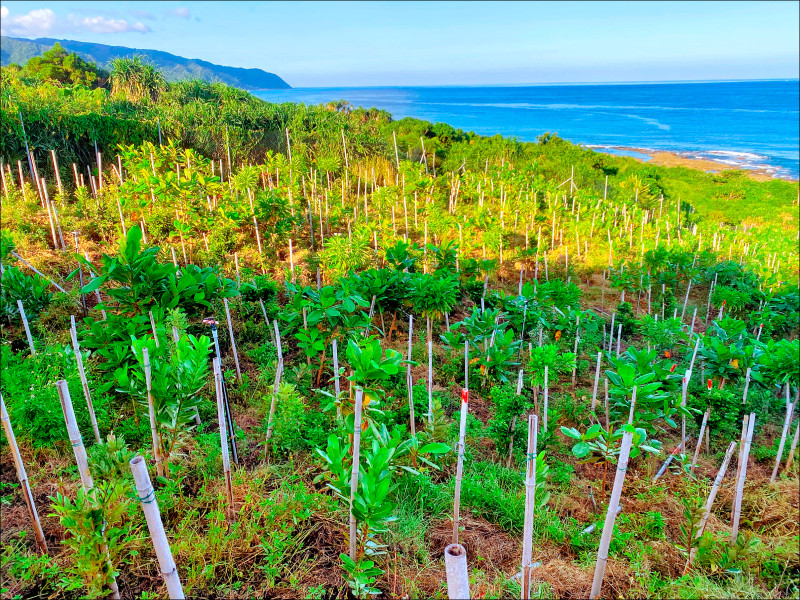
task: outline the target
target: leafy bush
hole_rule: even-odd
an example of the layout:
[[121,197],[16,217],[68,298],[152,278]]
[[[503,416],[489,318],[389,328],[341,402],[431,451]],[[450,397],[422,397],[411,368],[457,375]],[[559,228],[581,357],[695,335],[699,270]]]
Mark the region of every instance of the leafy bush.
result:
[[[73,355],[68,348],[59,349],[51,347],[33,357],[25,357],[21,354],[13,354],[7,346],[1,346],[0,351],[0,369],[4,375],[1,379],[3,396],[18,439],[31,439],[35,447],[45,447],[57,441],[68,440],[63,413],[55,384],[60,378],[67,381],[79,428],[84,432],[90,432],[92,429]],[[110,408],[108,395],[94,393],[92,397],[93,404],[100,431],[108,431],[110,424]],[[89,447],[94,437],[84,435],[84,443]]]
[[19,309],[16,301],[21,300],[27,317],[30,322],[34,322],[42,311],[48,307],[54,295],[48,291],[49,283],[43,278],[35,274],[31,276],[27,275],[15,266],[5,266],[0,281],[0,321],[6,324],[13,322],[19,323]]

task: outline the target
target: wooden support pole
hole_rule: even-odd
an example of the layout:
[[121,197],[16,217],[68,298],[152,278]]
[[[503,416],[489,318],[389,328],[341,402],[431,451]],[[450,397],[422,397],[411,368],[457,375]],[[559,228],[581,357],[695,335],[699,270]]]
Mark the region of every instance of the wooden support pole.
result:
[[148,311],[151,328],[156,348],[160,347],[154,316],[152,310]]
[[709,406],[704,414],[698,438],[696,449],[693,457],[692,464],[690,470],[690,474],[693,474],[697,464],[697,460],[703,440],[706,428],[710,415],[711,407]]
[[433,360],[432,341],[430,338],[430,320],[429,323],[429,329],[428,352],[428,422],[433,423],[433,406],[432,391],[433,365],[432,367]]
[[362,415],[363,397],[363,389],[357,386],[355,396],[353,442],[353,459],[351,475],[349,518],[349,555],[352,560],[356,561],[356,545],[357,529],[356,518],[353,511],[353,505],[359,481],[359,470]]
[[466,424],[468,409],[468,389],[463,389],[461,395],[461,407],[459,431],[457,450],[458,455],[455,484],[454,498],[453,527],[452,544],[459,544],[460,501],[461,485],[463,473],[463,462],[465,446]]
[[737,480],[735,500],[733,509],[734,513],[732,525],[731,544],[735,546],[738,534],[744,485],[746,477],[748,458],[753,436],[756,417],[755,413],[750,413],[747,432],[742,453],[741,466],[739,476]]
[[79,474],[84,491],[87,491],[94,487],[94,483],[89,468],[85,446],[83,445],[81,433],[78,427],[67,383],[65,380],[58,380],[56,384],[62,409],[65,419],[69,439],[72,446],[78,468]]
[[591,591],[589,598],[600,598],[602,584],[607,564],[609,547],[613,533],[614,524],[616,519],[617,511],[626,473],[633,436],[631,432],[625,432],[623,435],[613,488],[607,512],[603,532],[601,538]]
[[[789,403],[786,408],[786,414],[778,449],[775,466],[770,479],[770,483],[775,483],[780,465],[787,436],[792,419],[795,405],[794,403]],[[787,389],[789,384],[787,382]]]
[[236,347],[233,331],[228,302],[227,303],[227,298],[223,298],[224,307],[225,309],[231,345],[232,351],[234,358],[237,375],[237,380],[241,383],[242,379],[238,354]]
[[159,564],[159,568],[167,588],[168,595],[171,600],[176,600],[185,598],[179,576],[164,529],[154,489],[149,476],[144,458],[140,456],[136,456],[129,462],[134,479],[137,495],[142,507]]
[[800,421],[799,421],[794,435],[789,454],[786,465],[784,469],[784,473],[788,474],[790,470],[794,460],[794,458],[798,444],[798,438],[800,438]]
[[549,383],[548,379],[549,373],[549,368],[546,364],[544,372],[544,394],[542,410],[542,417],[543,431],[546,433],[548,430],[548,412],[549,390]]
[[32,356],[36,357],[36,352],[27,317],[21,300],[17,299],[17,304],[20,315],[29,346]]
[[219,358],[215,357],[213,360],[213,373],[215,381],[218,421],[220,436],[221,451],[227,498],[226,517],[229,522],[234,521],[234,505],[231,474],[226,416],[226,409],[224,399],[223,383]]
[[39,518],[30,487],[28,478],[5,405],[1,393],[0,396],[0,417],[15,467],[20,485],[20,489],[27,508],[38,547],[42,554],[47,554],[48,550]]
[[[732,441],[729,446],[724,459],[715,479],[707,501],[705,506],[704,513],[699,525],[695,539],[700,539],[704,531],[707,521],[710,516],[712,507],[720,484],[724,476],[733,453],[737,445],[737,441]],[[696,546],[691,551],[683,572],[684,576],[687,573],[694,559],[696,552]]]
[[409,325],[406,378],[409,409],[410,432],[412,437],[416,437],[415,424],[415,412],[413,394],[413,378],[411,370],[411,358],[413,343],[413,315],[409,315]]
[[160,437],[157,428],[157,419],[155,409],[155,404],[152,392],[152,385],[151,366],[148,349],[143,347],[143,364],[145,376],[149,416],[154,459],[158,476],[163,478],[165,475],[164,460],[161,451]]
[[101,444],[101,438],[94,410],[88,383],[86,376],[80,346],[77,337],[77,333],[74,316],[71,316],[71,337],[73,348],[85,398],[87,403],[90,419],[94,433],[96,442]]
[[448,598],[452,600],[469,600],[470,596],[466,549],[461,544],[451,544],[446,547],[444,552],[445,558],[446,577],[448,592]]
[[528,415],[528,440],[526,462],[526,474],[525,487],[526,493],[523,538],[521,593],[522,600],[528,600],[530,596],[532,561],[532,550],[533,522],[535,507],[536,474],[538,420],[537,415]]
[[598,388],[602,359],[602,352],[600,351],[597,355],[597,359],[595,379],[594,381],[592,398],[591,409],[594,412],[596,409],[596,404]]
[[11,254],[27,266],[34,272],[46,280],[63,293],[66,293],[65,289],[61,287],[34,267],[17,253],[12,251]]

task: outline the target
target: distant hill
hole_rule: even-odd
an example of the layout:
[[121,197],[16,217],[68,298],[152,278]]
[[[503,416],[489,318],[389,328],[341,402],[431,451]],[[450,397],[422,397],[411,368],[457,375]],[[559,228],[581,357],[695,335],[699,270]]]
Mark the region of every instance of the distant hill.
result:
[[69,52],[73,52],[105,69],[110,68],[110,62],[116,58],[139,55],[151,60],[170,82],[196,78],[208,81],[219,81],[245,90],[266,89],[287,89],[291,87],[280,76],[255,68],[249,69],[217,65],[203,60],[183,58],[163,51],[133,48],[50,38],[41,38],[32,40],[2,36],[0,40],[0,61],[3,66],[13,63],[24,65],[32,57],[41,55],[58,42]]

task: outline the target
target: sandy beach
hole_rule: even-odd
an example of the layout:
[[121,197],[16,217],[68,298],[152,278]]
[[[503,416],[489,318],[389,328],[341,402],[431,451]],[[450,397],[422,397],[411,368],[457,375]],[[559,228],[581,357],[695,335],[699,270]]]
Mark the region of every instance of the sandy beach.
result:
[[[668,167],[684,167],[701,170],[707,172],[718,172],[728,170],[738,170],[729,164],[709,159],[698,159],[685,157],[672,152],[620,146],[615,149],[647,156],[650,159],[644,159],[634,155],[629,157],[640,161]],[[767,181],[778,178],[774,174],[762,169],[742,169],[751,178],[758,181]]]

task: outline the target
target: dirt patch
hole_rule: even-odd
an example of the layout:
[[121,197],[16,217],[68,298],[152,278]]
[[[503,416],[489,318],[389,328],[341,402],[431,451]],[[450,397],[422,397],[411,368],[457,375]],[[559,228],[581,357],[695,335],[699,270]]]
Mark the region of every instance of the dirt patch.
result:
[[305,540],[304,547],[308,556],[313,557],[314,563],[307,575],[300,583],[306,586],[322,586],[326,591],[325,598],[335,598],[344,597],[344,581],[341,575],[341,568],[339,554],[347,551],[347,541],[343,524],[324,518],[317,518],[312,525],[312,530]]
[[[520,547],[519,542],[503,532],[498,530],[496,526],[484,520],[465,515],[460,518],[461,525],[464,529],[459,533],[459,542],[465,547],[468,557],[482,557],[493,566],[504,570],[515,568],[516,563],[520,560]],[[453,520],[442,520],[433,525],[427,533],[428,542],[433,557],[443,557],[445,547],[452,542],[453,528]]]
[[[492,404],[485,398],[473,391],[469,391],[469,412],[481,421],[485,425],[491,417],[493,413]],[[461,393],[463,388],[459,384],[454,384],[449,390],[456,398],[460,398]],[[460,406],[456,406],[453,410],[453,414],[460,410]]]

